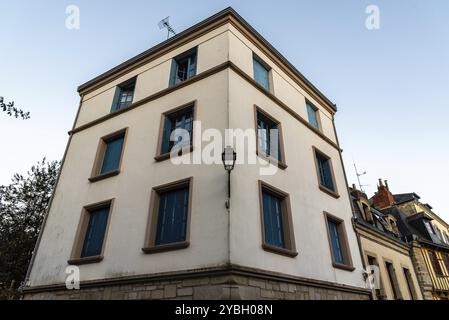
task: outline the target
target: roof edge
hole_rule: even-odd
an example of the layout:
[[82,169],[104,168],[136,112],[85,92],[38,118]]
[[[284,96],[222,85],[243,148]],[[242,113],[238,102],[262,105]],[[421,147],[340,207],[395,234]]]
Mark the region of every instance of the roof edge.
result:
[[247,29],[276,56],[298,77],[320,98],[334,111],[337,111],[336,104],[330,100],[316,87],[292,64],[243,18],[232,8],[232,7],[228,7],[192,26],[172,37],[131,58],[111,69],[78,86],[77,90],[80,95],[93,86],[122,71],[136,63],[158,52],[181,40],[190,34],[201,29],[203,27],[228,16],[232,16]]

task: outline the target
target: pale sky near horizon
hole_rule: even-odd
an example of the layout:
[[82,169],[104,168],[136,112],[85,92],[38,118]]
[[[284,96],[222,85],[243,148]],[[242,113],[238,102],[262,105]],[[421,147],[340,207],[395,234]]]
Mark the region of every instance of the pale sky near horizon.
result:
[[[0,156],[0,185],[9,184],[12,175],[17,172],[23,173],[44,156],[51,160],[61,160],[68,138],[67,132],[72,126],[79,100],[77,86],[164,40],[167,33],[158,29],[157,22],[168,15],[174,28],[179,32],[230,5],[257,30],[331,100],[338,105],[336,125],[350,185],[356,182],[353,160],[361,171],[368,171],[361,179],[369,196],[375,191],[378,178],[387,179],[393,193],[415,192],[434,207],[435,212],[449,222],[449,204],[442,181],[449,181],[449,124],[449,0],[417,1],[358,0],[336,1],[326,0],[303,1],[142,1],[82,0],[12,1],[0,0],[0,39],[2,46],[0,53],[0,96],[31,112],[31,119],[24,121],[10,118],[0,112],[1,151]],[[69,30],[65,27],[66,7],[73,4],[80,8],[80,30]],[[367,5],[377,5],[380,10],[380,30],[370,30],[365,27]]]

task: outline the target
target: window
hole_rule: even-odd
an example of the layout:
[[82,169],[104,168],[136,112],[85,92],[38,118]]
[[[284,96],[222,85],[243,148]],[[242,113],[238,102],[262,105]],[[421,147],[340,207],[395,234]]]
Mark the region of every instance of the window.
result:
[[429,256],[434,272],[436,276],[443,276],[443,273],[440,262],[437,256],[437,253],[432,251],[428,251]]
[[294,238],[291,212],[289,196],[288,194],[261,181],[259,181],[259,192],[263,241],[262,246],[264,250],[270,251],[292,257],[297,255]]
[[406,280],[408,289],[409,291],[410,299],[412,300],[416,300],[417,298],[417,297],[415,289],[413,282],[412,276],[409,270],[410,269],[408,269],[404,267],[403,270],[404,275]]
[[174,58],[172,61],[170,80],[170,86],[172,86],[180,83],[191,78],[196,75],[197,57],[197,52],[196,48],[193,49]]
[[391,216],[388,217],[388,222],[391,228],[391,232],[397,237],[401,236],[400,235],[399,230],[397,226],[396,219]]
[[109,200],[88,206],[83,208],[74,246],[72,252],[71,260],[69,260],[69,264],[81,264],[101,261],[103,257],[104,244],[106,237],[111,209],[113,204],[113,200]]
[[426,227],[426,228],[430,235],[436,234],[434,230],[431,222],[430,221],[426,221],[424,222]]
[[449,236],[444,230],[443,232],[444,242],[447,244],[449,244]]
[[[371,275],[374,277],[378,277],[378,279],[374,279],[374,284],[378,284],[378,287],[373,289],[377,300],[384,300],[385,296],[383,287],[381,279],[379,274],[376,275],[376,274],[373,268],[371,271]],[[367,258],[369,267],[370,266],[376,266],[380,273],[380,269],[376,258],[368,255]]]
[[174,147],[181,152],[187,147],[191,150],[193,143],[193,123],[195,116],[195,103],[189,103],[189,104],[176,108],[167,112],[162,115],[159,148],[156,158],[157,161],[169,158],[171,152]]
[[89,179],[92,182],[118,174],[120,171],[120,167],[124,148],[124,144],[126,139],[127,130],[126,128],[119,131],[101,138],[98,149],[91,176]]
[[281,209],[281,205],[282,199],[263,190],[263,202],[264,222],[265,242],[269,245],[280,247],[285,247],[284,239],[283,222]]
[[316,108],[313,104],[308,101],[306,101],[306,103],[308,118],[309,123],[315,128],[318,129],[320,129],[318,114],[318,108]]
[[365,221],[369,222],[371,225],[374,222],[372,214],[369,206],[364,203],[362,203],[363,213]]
[[327,229],[329,242],[333,265],[335,267],[345,269],[351,271],[355,269],[352,266],[352,260],[350,254],[346,233],[344,226],[344,221],[340,219],[325,212],[324,212]]
[[131,105],[133,100],[135,88],[136,78],[127,81],[117,86],[116,89],[112,107],[111,112],[117,111],[126,108],[130,105]]
[[434,226],[434,230],[439,240],[440,239],[442,241],[443,241],[443,237],[441,232],[439,228],[436,226]]
[[441,254],[443,255],[444,265],[445,265],[447,274],[449,275],[449,254]]
[[394,299],[402,299],[402,296],[400,291],[398,282],[393,264],[389,262],[385,262],[386,267],[390,284],[392,291]]
[[270,68],[259,58],[254,55],[253,58],[254,80],[265,89],[270,92],[270,87],[269,74]]
[[286,168],[282,137],[282,131],[281,124],[276,120],[256,106],[255,107],[255,113],[257,128],[256,132],[257,138],[257,152],[258,156],[267,157],[269,161],[270,159],[274,160],[275,164],[284,169]]
[[147,253],[184,248],[189,245],[189,229],[191,210],[192,184],[193,177],[161,186],[153,188],[151,196],[150,211],[150,220],[145,244],[143,251]]
[[320,189],[335,197],[338,197],[332,166],[331,159],[323,153],[314,147],[314,152],[319,183]]

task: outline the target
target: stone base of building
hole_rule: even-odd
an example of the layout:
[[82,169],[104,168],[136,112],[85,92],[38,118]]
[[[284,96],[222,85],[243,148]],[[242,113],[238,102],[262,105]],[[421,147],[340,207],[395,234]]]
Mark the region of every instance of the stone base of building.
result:
[[247,268],[225,267],[212,270],[193,270],[186,272],[161,275],[150,275],[146,277],[132,278],[111,279],[103,281],[81,283],[79,290],[69,290],[62,286],[33,287],[24,289],[23,298],[27,300],[55,299],[72,300],[111,300],[157,299],[208,300],[267,300],[271,299],[294,300],[370,300],[370,292],[364,289],[325,282],[300,278]]

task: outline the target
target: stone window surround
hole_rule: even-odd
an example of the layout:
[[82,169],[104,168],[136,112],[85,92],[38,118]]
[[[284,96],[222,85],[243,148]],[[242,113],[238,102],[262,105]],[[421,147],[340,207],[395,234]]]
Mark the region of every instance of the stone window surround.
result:
[[[117,131],[102,137],[101,137],[98,145],[93,167],[92,169],[90,178],[88,179],[90,182],[94,182],[114,176],[119,174],[121,170],[121,166],[127,139],[128,127],[126,127]],[[107,142],[119,137],[119,136],[123,136],[123,143],[120,158],[119,165],[117,169],[100,175],[100,172],[103,162],[107,144]]]
[[[187,178],[172,182],[152,188],[150,198],[149,213],[144,245],[142,251],[147,254],[160,252],[180,249],[187,248],[190,244],[190,236],[191,218],[192,208],[193,186],[193,177]],[[189,190],[189,198],[186,229],[186,237],[185,241],[160,245],[155,245],[156,233],[159,208],[159,194],[163,192],[179,189],[188,186]]]
[[[79,222],[70,258],[67,262],[71,265],[77,265],[100,262],[103,260],[104,254],[105,245],[107,238],[109,228],[115,199],[113,198],[111,199],[95,203],[85,206],[82,208]],[[105,208],[109,207],[108,219],[103,240],[101,254],[96,256],[85,257],[81,257],[81,252],[83,247],[87,229],[89,221],[89,216],[91,211],[99,209]]]
[[[162,154],[161,153],[163,141],[163,134],[165,122],[166,117],[170,116],[172,114],[182,110],[183,109],[192,107],[193,113],[193,119],[194,123],[197,119],[198,113],[198,106],[197,108],[198,100],[194,100],[176,107],[162,113],[160,123],[158,137],[157,147],[156,154],[154,158],[157,162],[163,161],[169,159],[170,159],[170,152]],[[194,124],[192,130],[191,144],[190,149],[187,150],[189,152],[193,152],[193,143],[195,135]],[[185,151],[183,147],[182,154],[186,154],[186,149]]]
[[[264,91],[268,91],[270,93],[274,94],[274,84],[272,70],[271,66],[267,63],[255,53],[253,51],[252,57],[252,61],[254,64],[254,60],[255,60],[267,70],[268,76],[268,86],[269,86],[268,90],[264,87],[258,83],[256,82],[255,77],[254,71],[253,72],[253,78],[257,86],[258,86],[264,90]],[[254,67],[253,65],[253,71]]]
[[[276,166],[284,170],[288,167],[286,163],[285,150],[284,146],[283,131],[281,122],[271,116],[271,115],[255,104],[254,105],[254,121],[255,125],[256,145],[256,155],[262,158],[267,161],[271,164]],[[277,160],[273,156],[267,155],[259,149],[258,119],[257,114],[260,113],[264,116],[278,125],[279,142],[280,154],[281,159]]]
[[[343,219],[337,217],[325,211],[324,212],[325,224],[327,236],[329,244],[330,254],[331,252],[332,263],[333,267],[353,272],[355,269],[353,265],[352,258],[349,246],[346,230]],[[344,264],[338,263],[335,260],[331,239],[330,238],[328,222],[330,220],[334,222],[334,223],[338,224],[339,232],[339,239],[342,247],[343,255],[345,262]]]
[[[394,293],[396,292],[397,296],[393,298],[397,300],[401,300],[403,299],[403,295],[400,288],[399,283],[397,271],[393,261],[384,257],[382,260],[383,260],[384,265],[387,272],[388,283],[390,287],[391,291],[394,297]],[[391,265],[392,269],[392,273],[393,279],[390,275],[390,271],[387,265]],[[402,265],[401,268],[402,270]]]
[[316,105],[309,100],[310,99],[305,98],[306,104],[306,109],[308,103],[315,111],[315,113],[318,125],[318,128],[314,128],[317,130],[321,132],[323,131],[322,128],[320,112],[320,110],[319,108],[315,106]]
[[[263,250],[293,258],[298,255],[296,248],[293,225],[292,214],[289,194],[284,192],[277,188],[261,180],[258,181],[259,203],[259,207],[261,223],[262,245]],[[276,247],[268,244],[265,241],[264,217],[263,206],[263,191],[267,191],[280,198],[281,198],[281,207],[283,228],[284,234],[284,238],[285,248]]]
[[[339,198],[340,196],[338,193],[338,189],[335,176],[334,171],[333,165],[331,157],[327,156],[324,152],[320,151],[316,146],[312,146],[314,159],[315,161],[316,172],[318,181],[318,186],[320,190],[335,198]],[[328,159],[331,173],[331,176],[334,187],[335,190],[331,190],[321,184],[319,169],[318,163],[317,154],[319,154],[327,159]]]

